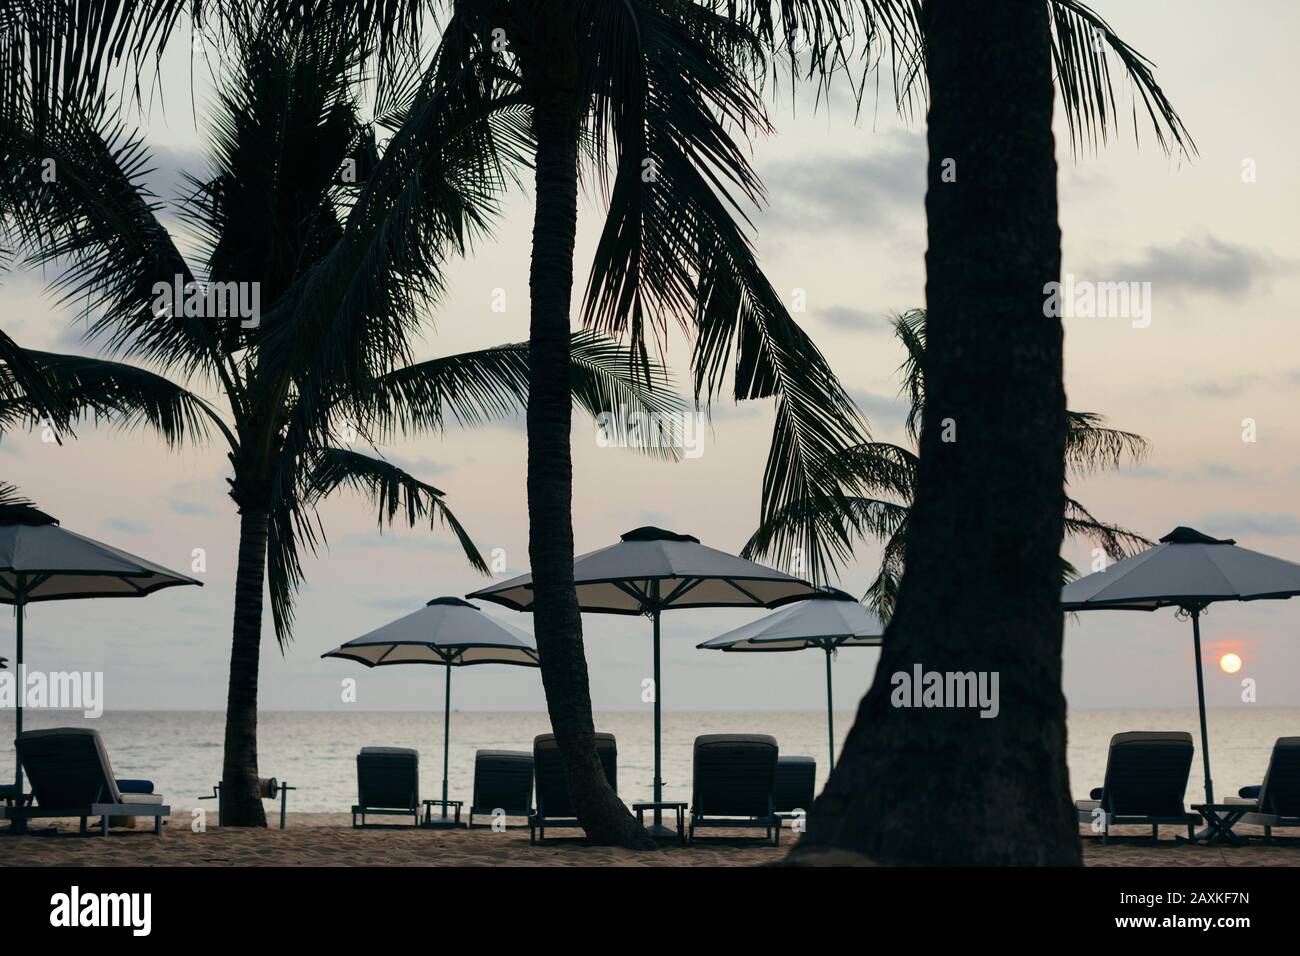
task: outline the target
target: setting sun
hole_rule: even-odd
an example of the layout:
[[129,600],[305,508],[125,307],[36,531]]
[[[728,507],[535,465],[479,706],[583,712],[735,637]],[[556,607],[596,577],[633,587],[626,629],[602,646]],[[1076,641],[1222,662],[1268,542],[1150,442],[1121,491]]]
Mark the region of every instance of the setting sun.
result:
[[1229,652],[1224,654],[1220,657],[1219,664],[1221,670],[1227,674],[1236,674],[1241,668],[1242,664],[1242,660],[1238,654]]

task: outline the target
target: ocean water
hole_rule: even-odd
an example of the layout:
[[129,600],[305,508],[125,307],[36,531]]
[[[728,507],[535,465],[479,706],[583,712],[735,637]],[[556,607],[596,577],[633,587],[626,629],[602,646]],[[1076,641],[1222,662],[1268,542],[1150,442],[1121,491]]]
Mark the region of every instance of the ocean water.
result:
[[[259,722],[260,772],[300,788],[290,795],[290,811],[346,812],[356,799],[355,755],[362,746],[408,746],[420,751],[421,798],[440,797],[442,773],[442,713],[396,712],[266,712]],[[176,809],[203,806],[196,798],[210,791],[220,775],[224,716],[219,712],[181,711],[109,712],[92,721],[73,711],[28,711],[24,714],[24,727],[93,726],[104,736],[117,776],[150,778]],[[828,773],[825,712],[749,712],[664,712],[663,721],[665,799],[689,801],[692,743],[698,734],[730,732],[769,733],[777,738],[782,754],[812,754],[818,762],[819,788]],[[1275,738],[1300,734],[1300,709],[1243,707],[1209,712],[1211,754],[1217,797],[1235,795],[1238,787],[1260,783]],[[1198,743],[1187,792],[1189,804],[1203,793],[1196,710],[1074,710],[1069,713],[1069,765],[1073,794],[1080,799],[1102,782],[1110,736],[1127,730],[1187,730]],[[449,785],[451,799],[471,800],[474,753],[479,749],[530,750],[533,737],[550,729],[544,712],[452,712]],[[653,773],[652,716],[648,711],[598,713],[597,729],[616,734],[619,753],[619,793],[628,802],[650,799]],[[13,780],[13,751],[7,746],[0,755],[0,779]],[[837,749],[852,723],[852,712],[836,713]],[[13,713],[0,710],[0,740],[13,740]]]

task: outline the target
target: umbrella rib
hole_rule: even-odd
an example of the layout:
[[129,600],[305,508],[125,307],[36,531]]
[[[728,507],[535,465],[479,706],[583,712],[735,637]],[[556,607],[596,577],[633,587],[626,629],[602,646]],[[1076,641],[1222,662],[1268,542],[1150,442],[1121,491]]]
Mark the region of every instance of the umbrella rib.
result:
[[625,580],[616,580],[611,583],[620,590],[637,600],[643,607],[649,605],[649,596],[643,592],[639,591]]
[[665,606],[670,605],[684,594],[688,593],[696,587],[703,583],[705,579],[701,577],[684,579],[661,603]]
[[728,584],[751,600],[762,606],[767,606],[767,602],[763,601],[754,594],[739,585],[735,579],[727,578],[724,581]]

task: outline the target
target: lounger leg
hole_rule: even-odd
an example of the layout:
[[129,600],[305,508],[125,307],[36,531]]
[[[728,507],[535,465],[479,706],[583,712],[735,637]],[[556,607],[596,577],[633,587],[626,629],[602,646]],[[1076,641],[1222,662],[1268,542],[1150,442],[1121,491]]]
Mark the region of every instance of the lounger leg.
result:
[[80,835],[86,835],[88,831],[88,818],[84,816],[80,818]]
[[155,835],[161,835],[162,826],[163,822],[161,814],[155,817],[155,824],[154,831]]
[[780,820],[775,821],[774,834],[775,834],[774,845],[778,847],[780,846],[780,842],[781,824]]
[[1272,826],[1265,826],[1264,828],[1265,842],[1272,842]]
[[1153,840],[1158,841],[1158,824],[1152,824],[1152,836]]
[[101,832],[104,837],[107,837],[109,833],[109,828],[110,818],[105,814],[101,819]]
[[1187,831],[1188,829],[1188,842],[1195,842],[1195,837],[1194,824],[1188,824]]
[[1101,841],[1103,845],[1108,845],[1109,825],[1108,817],[1104,822],[1104,824]]

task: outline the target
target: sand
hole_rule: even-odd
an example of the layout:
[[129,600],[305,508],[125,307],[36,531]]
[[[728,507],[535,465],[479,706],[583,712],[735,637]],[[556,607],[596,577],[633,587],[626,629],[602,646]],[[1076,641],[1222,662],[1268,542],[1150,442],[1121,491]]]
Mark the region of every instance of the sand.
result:
[[[57,834],[0,838],[0,866],[122,866],[145,865],[192,866],[750,866],[779,862],[797,837],[785,830],[780,848],[732,841],[681,848],[673,845],[656,852],[636,852],[563,841],[530,847],[526,828],[497,832],[486,830],[351,829],[348,814],[290,813],[287,831],[209,828],[205,833],[192,832],[189,814],[177,814],[168,820],[159,838],[149,830],[114,829],[108,838],[78,835],[76,821],[57,821]],[[1090,866],[1300,866],[1300,845],[1265,845],[1255,841],[1250,846],[1221,848],[1179,844],[1162,833],[1161,843],[1100,845],[1095,839],[1084,839],[1084,862]],[[1142,836],[1149,832],[1139,828],[1116,828],[1114,834]],[[1254,836],[1259,831],[1243,827],[1241,833]]]

